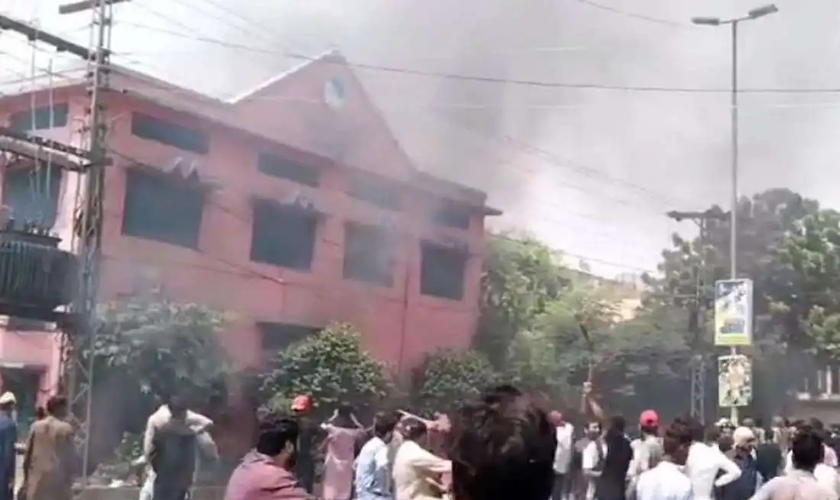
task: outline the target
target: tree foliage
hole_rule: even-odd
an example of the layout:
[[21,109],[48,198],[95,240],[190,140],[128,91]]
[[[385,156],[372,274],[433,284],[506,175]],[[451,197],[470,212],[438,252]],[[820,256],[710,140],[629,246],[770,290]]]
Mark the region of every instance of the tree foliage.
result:
[[[817,300],[816,290],[827,291],[835,273],[828,245],[838,222],[831,212],[820,210],[819,204],[787,189],[770,189],[740,200],[738,208],[737,263],[738,277],[752,279],[754,283],[754,346],[751,351],[754,358],[755,384],[767,383],[768,392],[756,386],[753,391],[760,400],[763,393],[768,400],[756,402],[763,407],[800,374],[805,361],[795,356],[784,356],[788,346],[798,346],[823,351],[829,346],[834,320],[830,315],[838,310],[827,307],[835,299]],[[713,320],[711,303],[715,281],[730,278],[730,220],[721,208],[712,205],[708,211],[721,219],[708,221],[706,238],[695,237],[690,239],[674,236],[673,247],[664,251],[660,266],[661,278],[646,278],[649,292],[644,304],[649,312],[662,307],[682,310],[687,322],[681,330],[692,352],[704,354],[710,362],[715,353],[710,328],[701,328],[705,318],[707,327]],[[699,310],[698,315],[690,315],[693,310]],[[775,411],[767,406],[763,411]],[[699,286],[699,297],[694,296]]]
[[484,253],[481,286],[479,325],[474,340],[474,346],[483,353],[494,367],[502,369],[518,334],[531,329],[534,321],[557,296],[567,281],[563,275],[555,254],[549,247],[531,238],[517,239],[507,234],[488,236]]
[[785,329],[788,334],[784,338],[799,348],[809,349],[821,356],[840,360],[840,214],[832,210],[818,210],[797,222],[795,226],[787,232],[779,247],[780,262],[784,267],[780,274],[785,277],[784,288],[780,287],[768,294],[773,300],[771,310],[775,318]]
[[97,331],[93,352],[83,352],[83,359],[90,360],[91,353],[94,358],[93,382],[92,449],[95,463],[99,457],[106,457],[126,432],[134,434],[142,433],[146,420],[160,402],[159,396],[178,392],[187,396],[191,405],[202,410],[224,399],[229,366],[223,351],[217,343],[217,336],[227,321],[223,313],[202,305],[174,302],[158,294],[150,294],[102,305],[98,310]]
[[481,391],[495,384],[500,378],[484,356],[473,350],[464,352],[449,350],[440,350],[426,356],[420,366],[414,371],[410,395],[413,410],[431,416],[434,412],[447,411],[454,405],[467,399],[477,397]]
[[389,394],[391,386],[384,365],[374,359],[363,349],[359,333],[350,324],[333,324],[318,334],[307,338],[278,353],[272,361],[270,369],[263,379],[262,390],[271,407],[286,409],[289,401],[296,395],[306,394],[312,396],[317,414],[327,414],[343,402],[352,404],[361,411],[369,410]]

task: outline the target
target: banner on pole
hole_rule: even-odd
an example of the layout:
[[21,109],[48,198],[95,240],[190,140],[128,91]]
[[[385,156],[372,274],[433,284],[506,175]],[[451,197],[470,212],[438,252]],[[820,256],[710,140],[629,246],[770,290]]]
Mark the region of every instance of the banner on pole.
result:
[[745,279],[725,280],[717,281],[715,285],[714,308],[714,322],[715,328],[714,341],[716,346],[734,347],[741,346],[749,346],[752,342],[753,304],[753,284],[751,280]]
[[729,355],[718,357],[718,367],[719,407],[739,407],[748,406],[752,399],[752,368],[751,361],[747,356],[741,355]]

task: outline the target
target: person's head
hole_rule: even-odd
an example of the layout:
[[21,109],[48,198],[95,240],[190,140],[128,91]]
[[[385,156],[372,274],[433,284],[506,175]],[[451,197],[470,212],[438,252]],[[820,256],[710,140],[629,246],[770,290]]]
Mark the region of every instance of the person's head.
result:
[[812,431],[820,431],[824,430],[824,425],[822,421],[817,418],[813,417],[806,423],[810,426],[810,427]]
[[373,429],[374,436],[379,438],[387,443],[391,441],[394,432],[400,419],[399,415],[393,412],[380,412],[375,415]]
[[521,500],[545,500],[550,497],[553,481],[553,461],[556,438],[554,427],[548,420],[548,415],[528,397],[520,393],[501,399],[492,398],[465,405],[454,422],[449,438],[449,448],[452,465],[453,496],[455,500],[507,500],[514,498]]
[[732,436],[724,434],[718,437],[717,442],[719,450],[724,453],[728,452],[733,449],[734,443]]
[[706,429],[703,424],[703,423],[696,419],[692,418],[687,418],[682,423],[688,431],[691,438],[692,442],[701,443],[706,439]]
[[678,465],[684,465],[688,457],[689,449],[693,441],[691,429],[687,425],[676,422],[668,427],[665,432],[662,440],[663,452],[666,458]]
[[792,441],[791,447],[792,463],[795,469],[803,470],[812,472],[817,465],[823,461],[824,457],[824,444],[823,440],[818,433],[807,427],[804,427],[797,432]]
[[716,427],[710,427],[705,430],[704,441],[710,444],[717,443],[721,435],[720,430]]
[[296,415],[299,416],[307,415],[310,411],[312,406],[312,400],[310,396],[306,395],[298,395],[292,400],[291,407],[292,412]]
[[593,439],[597,437],[602,433],[602,427],[599,421],[592,421],[588,423],[586,430],[586,435],[589,439]]
[[428,436],[428,429],[425,423],[415,418],[406,418],[401,423],[401,432],[404,438],[422,445],[426,445],[426,439]]
[[549,420],[553,426],[559,427],[565,425],[565,421],[563,413],[559,411],[552,411],[549,415]]
[[639,419],[639,427],[642,435],[654,436],[658,435],[659,427],[659,418],[657,413],[653,409],[649,409],[642,412]]
[[749,417],[743,419],[742,424],[743,426],[748,428],[752,428],[756,427],[756,423],[754,419]]
[[615,415],[609,418],[609,425],[607,431],[608,433],[624,435],[626,427],[626,420],[623,416],[619,415]]
[[756,442],[756,437],[754,431],[750,428],[741,426],[735,429],[732,435],[733,445],[736,451],[746,454],[752,451]]
[[299,432],[298,423],[293,419],[275,414],[269,414],[262,418],[258,425],[258,435],[256,445],[257,452],[270,458],[275,464],[288,470],[294,467],[297,456],[297,443]]
[[67,399],[62,396],[53,396],[47,401],[46,408],[47,413],[52,416],[58,418],[64,418],[67,414],[68,406]]
[[4,392],[0,397],[0,411],[9,414],[13,413],[16,407],[17,403],[15,395],[11,392]]
[[355,423],[353,422],[353,418],[354,410],[353,406],[348,403],[341,403],[337,409],[334,424],[340,427],[353,428],[355,427]]
[[185,398],[180,394],[176,393],[168,396],[165,400],[166,404],[170,411],[173,419],[185,419],[186,417],[188,407]]

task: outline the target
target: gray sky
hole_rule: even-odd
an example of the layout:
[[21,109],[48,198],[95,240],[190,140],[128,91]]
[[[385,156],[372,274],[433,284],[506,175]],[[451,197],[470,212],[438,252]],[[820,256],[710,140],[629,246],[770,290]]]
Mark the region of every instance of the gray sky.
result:
[[[293,0],[133,0],[117,7],[113,46],[120,63],[217,96],[229,97],[299,62],[287,53],[317,54],[332,46],[340,49],[351,62],[520,80],[629,86],[727,88],[729,84],[729,32],[724,28],[701,28],[685,24],[694,15],[739,15],[762,2],[738,0],[598,0],[600,5],[672,22],[656,22],[613,12],[576,0],[495,1]],[[381,108],[401,142],[422,168],[489,191],[492,203],[507,213],[495,223],[528,230],[573,256],[587,256],[594,271],[607,275],[653,269],[675,226],[661,214],[671,209],[694,210],[729,199],[729,98],[727,94],[593,90],[458,81],[362,69],[356,71]],[[840,208],[836,161],[840,144],[833,136],[840,121],[840,95],[832,93],[761,93],[741,96],[742,192],[749,194],[769,187],[786,186]],[[779,14],[742,25],[740,71],[742,88],[840,88],[840,31],[836,30],[840,4],[832,0],[778,0]],[[45,28],[87,45],[89,15],[58,16],[56,0],[0,0],[0,11],[23,19],[36,19]],[[0,34],[0,77],[5,81],[28,78],[32,51],[16,34]],[[38,51],[36,66],[47,67],[51,55]],[[66,67],[67,59],[55,57],[54,68]]]

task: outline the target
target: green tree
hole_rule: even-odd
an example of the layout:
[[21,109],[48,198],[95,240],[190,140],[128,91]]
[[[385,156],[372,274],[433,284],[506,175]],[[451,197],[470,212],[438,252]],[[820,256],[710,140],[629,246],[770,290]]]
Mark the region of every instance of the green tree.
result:
[[543,340],[539,345],[543,357],[550,352],[553,374],[543,373],[543,377],[562,388],[577,387],[590,376],[598,384],[600,391],[615,395],[634,396],[638,385],[652,377],[673,376],[673,367],[679,364],[681,355],[686,351],[683,341],[668,328],[675,318],[662,310],[644,311],[630,320],[620,317],[620,301],[609,287],[595,283],[579,283],[564,290],[563,294],[550,305],[538,321],[537,333]]
[[93,352],[83,352],[85,361],[94,356],[91,444],[94,460],[108,456],[125,433],[142,434],[146,420],[160,402],[158,396],[175,392],[186,394],[192,407],[202,411],[224,400],[229,364],[216,339],[226,322],[225,314],[202,305],[178,303],[154,293],[125,300],[103,304],[98,311],[97,332]]
[[500,378],[483,355],[473,350],[464,352],[449,350],[440,350],[431,354],[427,354],[420,366],[414,370],[410,392],[410,401],[414,410],[429,417],[435,412],[446,412],[465,400],[477,397],[482,391],[496,383]]
[[262,390],[269,406],[280,409],[286,409],[289,401],[296,395],[307,394],[313,398],[316,415],[325,416],[343,402],[351,403],[362,412],[368,411],[389,394],[391,387],[384,365],[374,359],[363,349],[360,335],[351,324],[333,324],[321,332],[303,340],[278,353],[272,361],[270,371],[263,377]]
[[555,253],[545,245],[532,238],[517,239],[508,234],[489,235],[485,248],[481,288],[479,325],[474,340],[474,347],[486,356],[490,363],[498,370],[504,369],[514,343],[520,333],[531,330],[535,320],[558,294],[568,281],[564,276],[562,268]]
[[[802,316],[802,306],[791,312],[787,307],[797,292],[797,270],[783,260],[783,253],[790,253],[790,248],[781,252],[783,246],[797,246],[786,235],[797,232],[801,223],[820,211],[818,203],[787,189],[769,189],[750,198],[741,198],[738,208],[738,277],[752,279],[754,283],[754,346],[752,350],[754,361],[756,403],[762,411],[776,411],[768,404],[779,399],[773,395],[791,382],[785,377],[794,372],[784,354],[786,345],[799,343],[805,339],[796,319]],[[687,239],[674,235],[672,248],[663,251],[663,259],[659,267],[662,277],[645,277],[649,290],[644,307],[651,312],[658,308],[675,308],[683,311],[686,327],[679,329],[685,337],[686,345],[695,353],[701,353],[711,358],[714,352],[710,330],[693,326],[705,318],[709,325],[713,320],[711,299],[715,280],[729,279],[730,241],[730,227],[728,215],[719,207],[713,206],[708,209],[724,218],[708,221],[706,238],[702,240],[698,237]],[[695,295],[698,286],[701,290],[699,301]],[[716,390],[713,384],[707,384],[708,390]]]
[[818,210],[799,221],[792,230],[788,231],[779,246],[778,252],[783,268],[778,281],[784,284],[772,290],[770,297],[772,301],[771,310],[779,325],[784,325],[784,339],[799,350],[806,349],[821,357],[840,360],[840,214],[833,210]]

